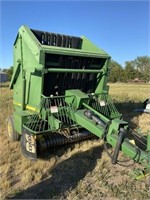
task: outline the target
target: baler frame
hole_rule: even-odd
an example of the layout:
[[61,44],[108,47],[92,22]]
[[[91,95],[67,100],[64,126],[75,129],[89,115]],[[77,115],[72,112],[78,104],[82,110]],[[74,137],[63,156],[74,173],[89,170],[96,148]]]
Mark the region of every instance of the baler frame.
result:
[[[102,139],[113,147],[115,147],[114,153],[112,157],[112,163],[116,165],[120,150],[136,162],[143,164],[148,170],[150,165],[150,134],[147,135],[147,148],[143,149],[135,144],[128,139],[129,130],[128,122],[124,121],[121,114],[119,113],[108,94],[109,88],[107,84],[109,69],[110,56],[104,51],[98,48],[93,44],[84,36],[80,37],[69,36],[30,29],[23,25],[19,30],[14,46],[14,71],[10,85],[10,88],[14,90],[13,97],[14,110],[13,117],[14,122],[8,121],[8,125],[13,126],[11,130],[15,130],[16,136],[21,135],[21,143],[23,155],[33,158],[37,158],[39,152],[38,148],[42,149],[75,141],[88,138],[94,135]],[[20,137],[13,137],[18,139]]]

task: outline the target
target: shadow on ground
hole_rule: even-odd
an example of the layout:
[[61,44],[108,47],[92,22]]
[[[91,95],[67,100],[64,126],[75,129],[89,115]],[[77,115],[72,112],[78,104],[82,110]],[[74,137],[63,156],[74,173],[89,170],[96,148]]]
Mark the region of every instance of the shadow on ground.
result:
[[52,147],[49,149],[43,150],[41,153],[40,151],[38,157],[43,160],[48,160],[53,157],[55,156],[56,157],[59,159],[59,157],[63,156],[64,155],[68,152],[68,149],[72,150],[71,151],[77,148],[76,144],[78,144],[80,147],[80,143],[82,145],[83,142],[86,141],[90,141],[99,140],[99,138],[93,134],[93,136],[91,136],[91,138],[86,139],[78,141],[79,142],[68,143],[63,145]]
[[[135,102],[130,101],[128,102],[124,102],[115,104],[118,110],[122,115],[124,120],[128,122],[129,122],[129,128],[133,130],[133,133],[136,132],[132,129],[137,129],[138,127],[139,122],[138,121],[138,117],[144,113],[135,111],[134,110],[138,109],[142,109],[143,107],[143,103],[139,102],[135,103]],[[136,141],[135,142],[136,146],[140,147],[141,149],[145,151],[147,147],[147,136],[146,138],[143,134],[143,137],[137,137],[137,134],[135,138],[135,135],[131,134],[131,130],[126,136],[128,139]],[[133,120],[133,118],[135,118],[136,116],[136,124]]]
[[116,103],[115,104],[115,105],[119,112],[123,115],[123,119],[128,122],[129,122],[129,126],[131,126],[131,128],[136,128],[137,126],[137,124],[134,124],[132,121],[133,117],[137,117],[143,113],[141,112],[136,112],[133,110],[143,108],[143,104],[140,102],[134,103],[136,102],[129,101],[128,102]]
[[135,113],[134,110],[135,109],[143,108],[143,103],[142,102],[138,102],[129,101],[125,102],[115,103],[115,105],[121,114],[123,111],[123,113],[126,112],[134,112],[135,115],[136,111]]
[[68,189],[72,189],[76,187],[78,185],[79,181],[83,179],[86,175],[87,173],[92,172],[96,165],[97,161],[101,156],[102,150],[103,152],[103,147],[99,146],[98,146],[84,152],[77,153],[70,158],[57,164],[56,165],[53,169],[49,169],[49,170],[50,171],[43,175],[43,179],[44,178],[49,174],[50,175],[48,179],[42,181],[36,185],[33,186],[21,192],[16,194],[12,199],[50,199],[54,198],[57,199],[61,197],[65,198],[65,193]]

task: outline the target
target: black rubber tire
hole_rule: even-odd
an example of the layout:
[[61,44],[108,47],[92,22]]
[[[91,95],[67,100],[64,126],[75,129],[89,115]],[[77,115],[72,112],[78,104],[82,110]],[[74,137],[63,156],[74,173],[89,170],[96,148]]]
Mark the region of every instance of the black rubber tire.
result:
[[12,116],[9,116],[7,119],[7,135],[10,141],[19,141],[20,139],[20,135],[14,128],[14,121]]

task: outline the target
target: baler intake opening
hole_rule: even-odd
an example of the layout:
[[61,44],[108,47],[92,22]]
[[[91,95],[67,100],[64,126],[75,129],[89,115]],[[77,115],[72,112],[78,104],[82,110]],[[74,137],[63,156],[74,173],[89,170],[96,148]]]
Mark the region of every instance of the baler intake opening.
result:
[[[59,95],[64,95],[66,90],[71,89],[79,89],[84,92],[87,93],[91,93],[95,91],[95,89],[97,81],[97,74],[93,74],[75,73],[69,73],[65,72],[67,73],[48,73],[44,75],[44,87],[43,94],[46,96],[54,95],[55,96]],[[49,85],[49,87],[46,86]]]
[[[84,92],[87,93],[93,93],[95,90],[99,82],[100,82],[101,74],[100,70],[103,68],[106,62],[106,58],[92,58],[76,56],[71,56],[55,54],[46,54],[45,59],[45,68],[49,69],[53,68],[58,69],[67,69],[64,73],[57,72],[59,73],[54,72],[50,72],[44,75],[44,88],[43,93],[45,96],[56,95],[63,95],[65,94],[65,90],[72,89],[79,89]],[[82,72],[72,73],[67,70],[72,70],[71,69],[77,70],[78,69],[82,70]],[[93,73],[93,70],[99,70],[97,73]],[[85,69],[89,70],[89,73],[85,73],[84,70],[87,70]]]

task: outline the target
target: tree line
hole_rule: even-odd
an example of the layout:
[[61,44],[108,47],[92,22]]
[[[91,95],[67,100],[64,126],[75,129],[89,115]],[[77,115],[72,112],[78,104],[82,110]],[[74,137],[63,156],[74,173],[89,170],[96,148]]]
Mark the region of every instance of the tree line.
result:
[[13,66],[9,67],[11,68],[6,69],[2,69],[2,70],[0,68],[1,71],[5,72],[7,74],[8,80],[9,81],[10,81],[13,73]]
[[146,56],[138,56],[137,58],[132,61],[126,61],[125,63],[125,67],[123,68],[120,64],[113,60],[112,59],[110,63],[109,78],[109,82],[126,82],[136,80],[138,81],[139,80],[146,82],[150,82],[150,57]]
[[[113,60],[112,59],[110,63],[109,74],[109,82],[127,82],[133,80],[142,80],[146,82],[150,82],[150,57],[146,56],[138,56],[137,58],[132,61],[127,61],[125,62],[125,66],[124,68],[117,62]],[[6,73],[7,73],[9,81],[10,81],[13,73],[13,68],[12,66],[8,69],[3,69],[2,71]]]

